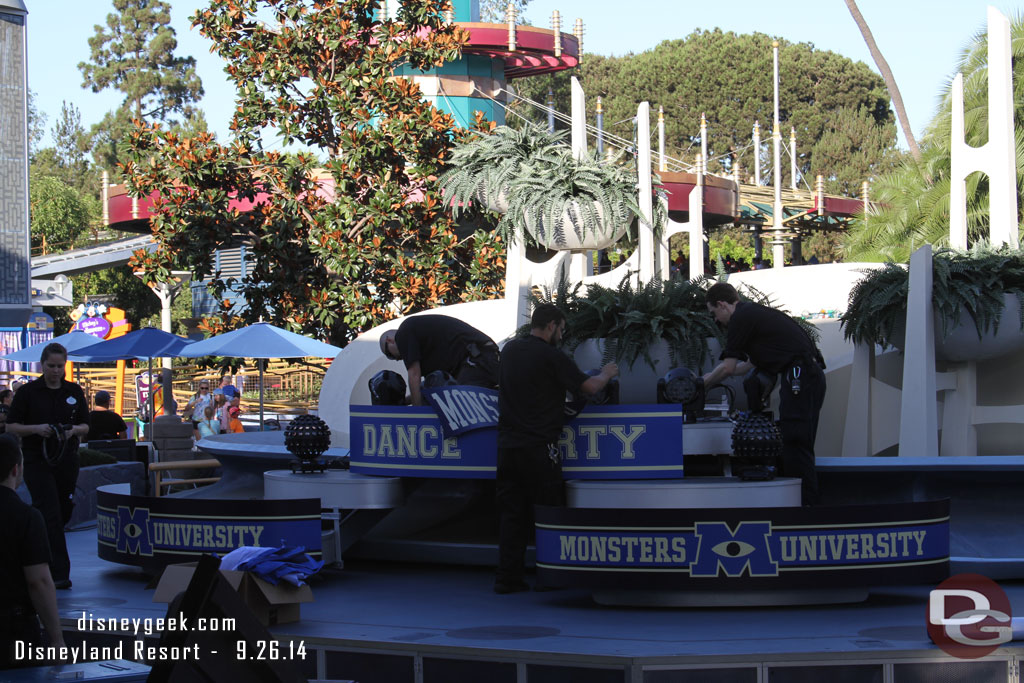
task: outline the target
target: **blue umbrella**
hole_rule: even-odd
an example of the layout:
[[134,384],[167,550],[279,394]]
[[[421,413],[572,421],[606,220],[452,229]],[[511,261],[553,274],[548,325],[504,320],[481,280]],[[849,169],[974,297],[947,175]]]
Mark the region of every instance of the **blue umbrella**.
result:
[[341,348],[300,335],[267,323],[260,322],[246,327],[193,343],[178,353],[180,357],[218,356],[240,358],[259,358],[260,386],[260,427],[263,428],[263,366],[262,359],[277,358],[297,358],[310,357],[333,358],[340,352]]
[[51,343],[60,343],[69,353],[101,343],[100,339],[81,331],[76,330],[33,345],[1,357],[5,360],[20,362],[26,362],[39,363],[42,350]]
[[187,339],[163,331],[156,328],[146,327],[83,349],[79,352],[69,353],[68,360],[76,362],[106,362],[120,360],[150,360],[157,357],[178,357],[180,351],[191,342]]
[[[106,362],[121,360],[147,360],[149,365],[149,376],[152,383],[152,359],[158,357],[176,357],[180,355],[181,350],[191,343],[189,340],[155,328],[147,327],[129,333],[120,337],[87,347],[76,353],[69,353],[68,360],[87,363]],[[151,421],[155,414],[154,405],[154,393],[151,388],[149,392],[150,416]]]

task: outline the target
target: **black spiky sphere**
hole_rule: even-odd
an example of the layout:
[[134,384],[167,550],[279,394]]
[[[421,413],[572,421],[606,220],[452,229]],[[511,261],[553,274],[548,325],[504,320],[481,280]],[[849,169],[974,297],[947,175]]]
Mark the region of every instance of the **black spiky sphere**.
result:
[[781,454],[782,442],[781,433],[770,415],[755,413],[741,417],[736,421],[732,434],[732,443],[733,457],[763,461],[773,461]]
[[285,430],[285,445],[288,451],[300,459],[306,461],[314,461],[329,448],[331,439],[329,426],[319,417],[312,415],[302,415],[289,422]]

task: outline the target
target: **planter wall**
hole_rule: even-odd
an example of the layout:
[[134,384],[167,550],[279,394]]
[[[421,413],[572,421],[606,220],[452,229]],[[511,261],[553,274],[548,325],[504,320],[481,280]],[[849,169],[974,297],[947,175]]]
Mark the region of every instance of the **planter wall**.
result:
[[[988,332],[979,339],[974,320],[965,309],[961,309],[959,325],[953,329],[943,338],[943,324],[937,312],[934,313],[935,321],[935,333],[936,359],[948,362],[982,361],[999,357],[1024,348],[1024,333],[1021,329],[1020,304],[1015,294],[1005,294],[1004,299],[1004,307],[997,332]],[[895,325],[891,341],[892,345],[901,351],[905,351],[905,323]]]
[[[661,341],[651,349],[650,354],[654,364],[654,369],[641,357],[631,366],[620,365],[619,387],[621,404],[652,404],[657,402],[657,382],[670,370],[683,364],[671,362],[667,343]],[[585,372],[602,367],[606,340],[600,339],[585,340],[574,352],[574,359],[579,368]],[[703,368],[692,368],[695,372],[702,373],[711,371],[721,351],[721,346],[717,339],[711,338],[707,340],[710,352]]]
[[78,478],[74,495],[74,509],[67,527],[75,527],[89,521],[95,520],[97,516],[96,505],[96,489],[102,485],[130,483],[132,495],[144,495],[146,487],[146,468],[141,462],[121,462],[81,468]]

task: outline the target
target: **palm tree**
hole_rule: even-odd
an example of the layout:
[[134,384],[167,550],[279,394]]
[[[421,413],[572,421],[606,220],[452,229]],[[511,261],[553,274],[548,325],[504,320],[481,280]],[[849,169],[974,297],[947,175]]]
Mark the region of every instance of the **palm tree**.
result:
[[[905,262],[913,250],[925,243],[948,247],[951,140],[951,83],[944,88],[942,103],[922,137],[922,158],[920,163],[907,160],[895,170],[878,178],[872,189],[872,197],[877,207],[867,221],[859,220],[847,235],[841,251],[848,259]],[[965,139],[971,146],[980,146],[988,140],[987,85],[987,32],[981,31],[974,36],[962,52],[955,69],[964,75],[964,103]],[[1011,42],[1015,112],[1015,137],[1018,202],[1024,195],[1024,19],[1019,15],[1011,19]],[[989,217],[988,179],[981,172],[967,176],[967,213],[969,238],[973,243],[987,234]]]
[[913,135],[903,101],[898,86],[887,62],[881,53],[865,20],[859,9],[855,0],[844,0],[864,39],[885,83],[898,119],[907,142],[908,148],[915,161],[922,162],[922,155],[916,140]]

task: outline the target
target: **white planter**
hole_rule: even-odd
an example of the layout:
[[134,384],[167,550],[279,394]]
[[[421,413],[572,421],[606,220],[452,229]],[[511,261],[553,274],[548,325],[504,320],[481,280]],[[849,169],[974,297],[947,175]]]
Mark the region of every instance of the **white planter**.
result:
[[[681,366],[682,362],[672,363],[670,359],[668,343],[661,341],[650,349],[650,356],[654,363],[653,369],[642,356],[631,366],[620,366],[619,387],[620,404],[652,404],[657,402],[657,382],[671,369]],[[585,372],[602,368],[606,341],[602,339],[590,339],[580,344],[574,352],[574,359],[578,367]],[[703,368],[690,368],[699,374],[711,371],[721,351],[721,347],[717,339],[711,337],[708,341],[710,352]]]
[[[1024,348],[1024,333],[1021,329],[1020,304],[1016,295],[1007,293],[1004,297],[1004,306],[997,333],[987,332],[980,339],[973,319],[965,309],[961,309],[960,324],[949,332],[949,335],[943,338],[942,321],[936,311],[934,327],[936,359],[948,362],[980,361],[995,358]],[[905,324],[896,324],[892,337],[893,346],[905,352]]]
[[481,185],[475,196],[477,200],[488,209],[495,212],[503,214],[507,212],[508,208],[508,198],[507,191],[503,190],[495,192],[488,193],[486,185]]
[[584,251],[605,249],[610,247],[620,240],[629,228],[628,224],[612,225],[605,218],[601,205],[594,206],[601,219],[601,226],[599,230],[585,230],[579,223],[580,210],[578,202],[572,202],[554,226],[549,226],[540,221],[531,226],[529,221],[525,221],[527,231],[536,242],[549,249],[561,251]]
[[996,333],[988,332],[979,339],[973,320],[965,310],[961,310],[961,324],[950,332],[946,338],[942,339],[942,321],[937,319],[935,326],[936,357],[942,360],[955,362],[976,361],[991,359],[1024,348],[1024,333],[1021,329],[1020,304],[1016,295],[1006,294],[1004,298],[1004,308]]

